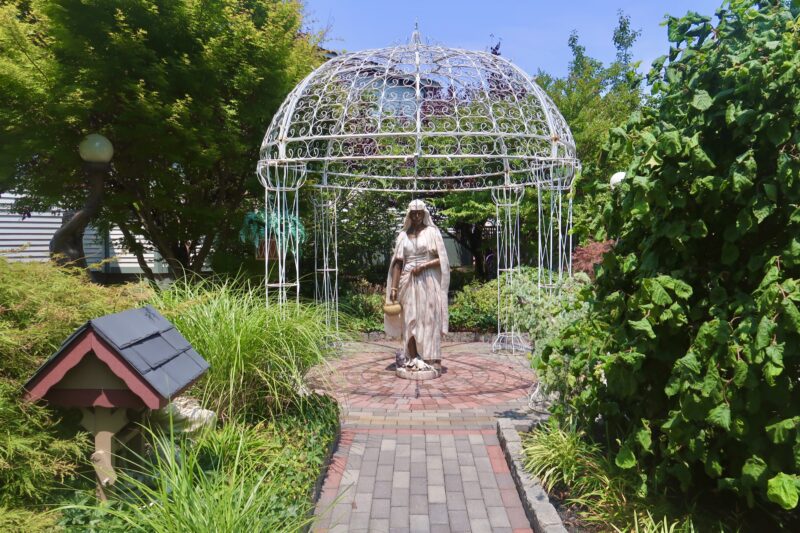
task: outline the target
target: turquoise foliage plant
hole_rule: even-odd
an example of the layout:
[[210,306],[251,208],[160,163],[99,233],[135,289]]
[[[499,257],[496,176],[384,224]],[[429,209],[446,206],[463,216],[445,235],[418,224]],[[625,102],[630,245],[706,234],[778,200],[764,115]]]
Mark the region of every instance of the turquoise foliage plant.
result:
[[757,503],[777,509],[797,509],[800,485],[800,206],[800,9],[779,1],[757,2],[733,0],[718,10],[719,23],[694,13],[666,21],[672,47],[669,56],[656,61],[649,77],[658,105],[633,115],[627,124],[611,131],[607,155],[610,161],[629,161],[625,177],[606,211],[610,233],[619,239],[598,270],[596,294],[586,318],[573,324],[543,351],[540,366],[566,368],[570,387],[559,410],[604,433],[618,467],[641,475],[643,490],[734,493],[751,506]]
[[[261,246],[268,224],[270,232],[274,237],[278,246],[285,245],[283,234],[290,236],[297,235],[298,243],[298,247],[300,250],[307,239],[305,227],[300,219],[294,215],[290,215],[285,218],[282,229],[280,219],[272,213],[267,218],[262,210],[255,210],[247,213],[244,218],[239,234],[240,241],[244,244],[251,244],[257,249]],[[287,244],[291,237],[286,239]]]

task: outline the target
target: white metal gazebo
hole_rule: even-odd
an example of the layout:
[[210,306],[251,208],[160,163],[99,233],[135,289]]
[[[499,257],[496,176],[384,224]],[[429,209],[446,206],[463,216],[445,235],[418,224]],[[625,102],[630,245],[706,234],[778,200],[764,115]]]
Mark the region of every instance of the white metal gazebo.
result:
[[526,73],[505,58],[493,54],[424,44],[416,30],[408,44],[335,56],[310,74],[290,93],[274,117],[262,142],[257,173],[265,188],[266,242],[276,242],[276,258],[266,254],[268,275],[271,262],[277,262],[277,279],[266,283],[267,297],[282,306],[291,296],[299,300],[299,189],[307,185],[315,188],[315,279],[317,300],[327,308],[329,321],[337,321],[338,305],[337,203],[344,190],[403,192],[422,196],[460,191],[490,191],[496,205],[498,298],[498,334],[494,347],[516,350],[524,347],[510,315],[509,291],[504,291],[520,267],[519,203],[528,188],[535,189],[538,202],[538,262],[541,287],[554,287],[562,276],[571,274],[571,183],[579,164],[571,131],[551,99]]

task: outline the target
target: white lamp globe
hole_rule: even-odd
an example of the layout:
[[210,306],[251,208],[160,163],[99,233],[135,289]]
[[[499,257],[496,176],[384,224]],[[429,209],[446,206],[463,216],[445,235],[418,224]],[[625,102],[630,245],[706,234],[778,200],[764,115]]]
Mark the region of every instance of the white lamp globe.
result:
[[85,162],[92,163],[110,163],[114,152],[112,143],[105,136],[95,133],[93,133],[86,136],[79,145],[79,152],[80,156]]
[[612,189],[619,185],[624,179],[626,174],[625,172],[616,172],[611,176],[610,181],[610,185]]

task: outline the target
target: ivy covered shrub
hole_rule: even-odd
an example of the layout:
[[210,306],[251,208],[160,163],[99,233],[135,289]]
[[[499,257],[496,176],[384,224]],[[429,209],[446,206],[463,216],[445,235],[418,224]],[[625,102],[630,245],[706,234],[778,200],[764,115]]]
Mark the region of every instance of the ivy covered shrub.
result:
[[540,365],[565,367],[574,384],[562,408],[587,426],[600,426],[614,449],[616,466],[639,472],[645,489],[735,493],[752,506],[759,500],[774,509],[796,509],[800,492],[800,110],[800,23],[797,7],[779,1],[757,2],[734,0],[718,11],[718,24],[696,14],[668,20],[671,55],[656,61],[649,76],[658,106],[632,116],[627,125],[612,130],[607,153],[611,161],[632,157],[624,180],[607,211],[610,233],[619,239],[598,270],[596,298],[587,318],[576,323],[546,349]]

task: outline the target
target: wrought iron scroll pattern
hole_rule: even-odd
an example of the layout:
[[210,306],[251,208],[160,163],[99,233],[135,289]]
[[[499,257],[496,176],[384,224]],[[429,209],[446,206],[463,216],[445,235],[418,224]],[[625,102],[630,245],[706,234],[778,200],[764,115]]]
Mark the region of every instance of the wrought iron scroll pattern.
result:
[[333,58],[313,72],[292,92],[276,114],[261,145],[261,160],[306,164],[310,179],[337,188],[388,191],[439,191],[471,189],[487,190],[504,185],[535,185],[549,180],[549,168],[575,169],[575,145],[568,126],[549,97],[524,72],[504,58],[483,52],[457,49],[425,44],[417,37],[408,44],[347,54]]

